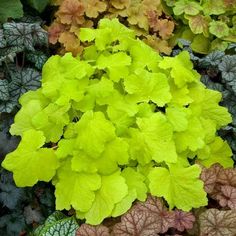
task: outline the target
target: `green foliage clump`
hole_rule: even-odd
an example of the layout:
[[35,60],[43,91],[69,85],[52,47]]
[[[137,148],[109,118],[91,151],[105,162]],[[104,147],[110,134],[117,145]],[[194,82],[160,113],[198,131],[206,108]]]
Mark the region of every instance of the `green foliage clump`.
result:
[[190,54],[191,58],[194,63],[194,68],[202,75],[201,80],[208,88],[222,92],[223,98],[220,104],[223,106],[227,107],[232,116],[232,122],[227,126],[223,128],[219,131],[220,136],[229,143],[233,152],[233,158],[236,162],[236,102],[235,104],[236,98],[236,44],[232,44],[224,51],[214,51],[205,56],[201,56],[201,57],[192,51],[190,46],[191,42],[184,40],[179,40],[182,50],[179,49],[172,51],[175,56],[183,50],[187,50]]
[[38,181],[51,181],[55,185],[56,209],[60,210],[74,208],[78,218],[85,219],[88,224],[99,224],[105,218],[111,216],[115,217],[125,213],[136,199],[144,201],[148,192],[156,196],[165,198],[171,208],[176,207],[186,211],[208,204],[206,194],[203,189],[203,183],[199,178],[201,169],[195,162],[208,166],[218,161],[225,167],[233,166],[232,153],[227,143],[215,134],[217,130],[231,122],[231,117],[226,108],[220,106],[221,93],[207,89],[200,81],[200,75],[194,70],[188,52],[183,52],[175,57],[161,57],[151,48],[135,37],[135,33],[115,20],[102,19],[97,30],[85,28],[80,31],[80,39],[90,45],[85,48],[82,56],[73,57],[70,52],[62,56],[52,56],[45,64],[42,75],[42,87],[35,91],[28,92],[19,98],[22,107],[15,117],[15,122],[10,128],[11,135],[20,135],[22,139],[17,149],[6,156],[1,166],[13,172],[15,182],[19,186],[32,186]]
[[236,1],[220,0],[205,0],[201,1],[189,0],[178,0],[174,1],[170,0],[165,0],[166,4],[173,10],[173,16],[179,23],[179,29],[175,33],[175,38],[184,38],[189,40],[192,42],[191,46],[195,52],[206,54],[210,51],[218,49],[221,50],[225,50],[230,42],[236,42],[236,16],[235,18],[236,10]]

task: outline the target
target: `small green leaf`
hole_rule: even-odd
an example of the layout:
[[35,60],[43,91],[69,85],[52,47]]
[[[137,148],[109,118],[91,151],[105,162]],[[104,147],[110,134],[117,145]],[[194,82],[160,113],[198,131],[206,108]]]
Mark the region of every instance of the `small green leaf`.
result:
[[200,4],[199,3],[186,0],[178,0],[178,2],[177,0],[173,9],[175,15],[180,15],[184,13],[188,15],[197,15],[202,8]]
[[206,38],[209,34],[209,23],[211,19],[209,16],[205,16],[198,14],[200,15],[192,16],[188,16],[189,24],[190,28],[194,34],[199,34],[203,33]]
[[21,0],[1,0],[0,3],[0,22],[6,22],[8,18],[19,18],[23,16],[23,7],[20,1]]
[[213,21],[209,23],[210,27],[209,29],[210,33],[211,33],[219,38],[221,38],[229,35],[229,28],[226,23],[219,21]]

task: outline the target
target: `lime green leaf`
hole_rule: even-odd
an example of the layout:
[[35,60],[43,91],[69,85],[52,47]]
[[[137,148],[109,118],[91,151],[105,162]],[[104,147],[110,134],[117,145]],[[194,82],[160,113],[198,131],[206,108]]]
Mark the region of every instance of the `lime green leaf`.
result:
[[188,126],[189,110],[185,108],[179,107],[171,107],[171,106],[166,109],[166,114],[167,118],[172,125],[174,131],[180,132],[186,130]]
[[58,170],[57,175],[57,180],[55,185],[56,191],[55,189],[56,203],[56,209],[61,210],[65,209],[70,210],[71,206],[78,210],[83,212],[87,212],[91,207],[95,199],[95,195],[94,191],[98,190],[101,186],[101,177],[97,174],[78,173],[71,170],[70,164],[70,160],[66,160],[68,161]]
[[13,135],[23,135],[24,132],[31,129],[34,129],[34,127],[32,123],[32,119],[38,112],[42,111],[43,107],[43,105],[41,101],[37,100],[32,100],[30,101],[22,107],[15,117],[15,123],[11,125],[10,132]]
[[229,35],[229,28],[226,23],[225,23],[221,21],[213,21],[208,25],[210,25],[209,29],[210,33],[211,33],[219,38],[225,37]]
[[130,54],[132,58],[132,67],[134,70],[137,69],[141,69],[146,67],[154,72],[158,72],[160,71],[157,65],[158,62],[161,61],[161,57],[150,47],[143,42],[141,41],[135,41],[131,44],[130,53]]
[[10,0],[12,1],[5,0],[1,0],[0,5],[0,22],[6,22],[8,18],[19,18],[23,16],[23,7],[20,1],[21,0]]
[[169,57],[164,57],[164,58],[159,64],[160,68],[166,69],[171,68],[171,75],[174,79],[175,84],[180,88],[184,86],[186,83],[195,82],[199,81],[200,77],[200,76],[197,72],[193,70],[193,66],[191,60],[190,62],[190,57],[188,51],[184,51],[179,54],[173,58]]
[[93,225],[101,223],[103,219],[111,215],[112,211],[117,203],[118,203],[126,196],[128,192],[128,188],[125,182],[125,179],[121,176],[119,172],[106,176],[102,176],[101,187],[97,192],[96,190],[96,196],[94,201],[90,210],[85,214],[86,222]]
[[124,214],[131,207],[133,202],[136,199],[143,201],[146,199],[147,188],[145,184],[144,185],[144,180],[146,179],[143,175],[135,171],[134,169],[130,168],[125,168],[127,169],[123,170],[121,174],[125,179],[128,186],[128,194],[121,202],[117,203],[114,209],[113,208],[112,216],[115,217]]
[[80,120],[79,120],[77,128],[78,134],[77,138],[76,145],[90,156],[95,158],[99,157],[104,150],[106,142],[110,141],[116,137],[115,134],[115,129],[111,122],[105,118],[104,114],[101,112],[97,112],[93,113],[92,111],[84,113]]
[[209,90],[204,90],[202,94],[200,96],[198,100],[190,105],[190,108],[195,112],[199,112],[203,118],[212,120],[217,125],[217,129],[218,128],[226,125],[232,121],[231,115],[228,113],[227,108],[223,107],[218,104],[221,101],[222,97],[221,93],[217,91]]
[[[160,162],[164,161],[166,162],[175,163],[177,159],[177,156],[174,142],[173,141],[173,130],[171,126],[168,122],[164,115],[163,115],[159,113],[154,113],[151,117],[147,118],[137,118],[137,124],[140,130],[140,135],[143,140],[146,147],[144,150],[147,149],[152,155],[152,159],[156,161],[156,162]],[[141,145],[138,142],[137,145]],[[142,156],[142,153],[138,154]],[[138,160],[138,155],[137,158]]]
[[203,147],[205,143],[204,141],[205,133],[204,135],[204,130],[200,121],[200,120],[195,117],[193,117],[188,120],[188,126],[186,130],[181,132],[176,133],[174,134],[174,138],[176,145],[176,146],[178,153],[180,153],[188,149],[192,150],[190,151],[195,151]]
[[151,100],[159,106],[163,106],[170,101],[171,97],[170,90],[168,83],[167,77],[162,73],[150,73],[144,70],[136,71],[136,75],[134,74],[127,77],[124,81],[125,88],[128,93],[138,102],[144,102],[142,101],[148,102]]
[[[28,130],[24,134],[20,143],[17,149],[13,152],[7,155],[2,164],[4,168],[13,172],[14,179],[16,183],[16,185],[21,187],[26,186],[32,186],[39,181],[46,181],[46,182],[50,181],[55,174],[56,170],[58,166],[58,162],[55,154],[53,150],[48,148],[39,148],[44,145],[45,141],[45,136],[44,138],[42,131]],[[44,164],[47,163],[47,165]]]
[[223,167],[227,168],[228,167],[233,167],[234,162],[232,158],[232,152],[227,142],[222,140],[220,137],[216,137],[214,141],[212,143],[208,144],[209,152],[209,154],[207,155],[201,155],[200,158],[203,159],[201,162],[204,166],[209,167],[213,164],[216,163],[220,163]]
[[196,208],[207,205],[207,197],[205,192],[203,188],[203,182],[199,178],[201,171],[200,167],[196,165],[191,166],[186,168],[180,166],[176,165],[170,165],[169,170],[165,168],[159,167],[154,168],[150,173],[148,177],[150,181],[150,191],[154,196],[163,197],[165,198],[171,208],[176,207],[185,211],[189,211],[192,208]]

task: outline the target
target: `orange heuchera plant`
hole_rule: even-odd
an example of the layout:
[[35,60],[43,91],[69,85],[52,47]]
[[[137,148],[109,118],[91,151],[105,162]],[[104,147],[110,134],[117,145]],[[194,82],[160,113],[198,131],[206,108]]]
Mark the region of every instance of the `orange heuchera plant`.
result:
[[175,24],[171,17],[165,14],[163,7],[160,0],[81,0],[55,0],[51,3],[59,7],[55,14],[55,19],[48,29],[49,35],[49,41],[51,44],[55,44],[59,42],[60,46],[59,53],[63,54],[66,52],[71,52],[74,56],[81,53],[84,45],[80,41],[79,29],[82,27],[96,28],[98,20],[102,18],[117,18],[125,25],[135,30],[137,36],[159,52],[170,54],[171,48],[169,40],[172,36],[173,31],[175,27]]

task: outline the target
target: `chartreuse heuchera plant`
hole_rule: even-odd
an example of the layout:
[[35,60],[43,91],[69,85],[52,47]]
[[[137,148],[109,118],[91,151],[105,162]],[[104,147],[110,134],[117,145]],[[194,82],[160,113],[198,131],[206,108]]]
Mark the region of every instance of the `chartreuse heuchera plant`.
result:
[[197,162],[205,166],[218,162],[225,167],[232,167],[231,151],[227,143],[215,134],[217,129],[231,122],[231,117],[225,108],[218,105],[222,95],[218,92],[206,89],[200,81],[200,76],[194,69],[187,52],[182,52],[176,57],[161,57],[151,48],[135,37],[135,33],[115,20],[102,19],[97,30],[85,28],[80,31],[80,39],[88,44],[81,57],[72,57],[71,52],[61,56],[52,56],[44,65],[42,77],[42,87],[35,91],[28,92],[20,97],[22,107],[15,117],[15,122],[9,131],[14,135],[20,135],[22,139],[17,149],[6,156],[2,166],[13,172],[15,181],[18,186],[32,186],[38,181],[51,181],[55,185],[56,205],[57,210],[74,208],[78,218],[85,219],[88,224],[99,224],[107,217],[120,215],[126,212],[136,199],[144,201],[148,192],[155,196],[164,197],[170,208],[175,207],[187,211],[207,204],[207,198],[203,188],[203,184],[199,177],[201,170]]

